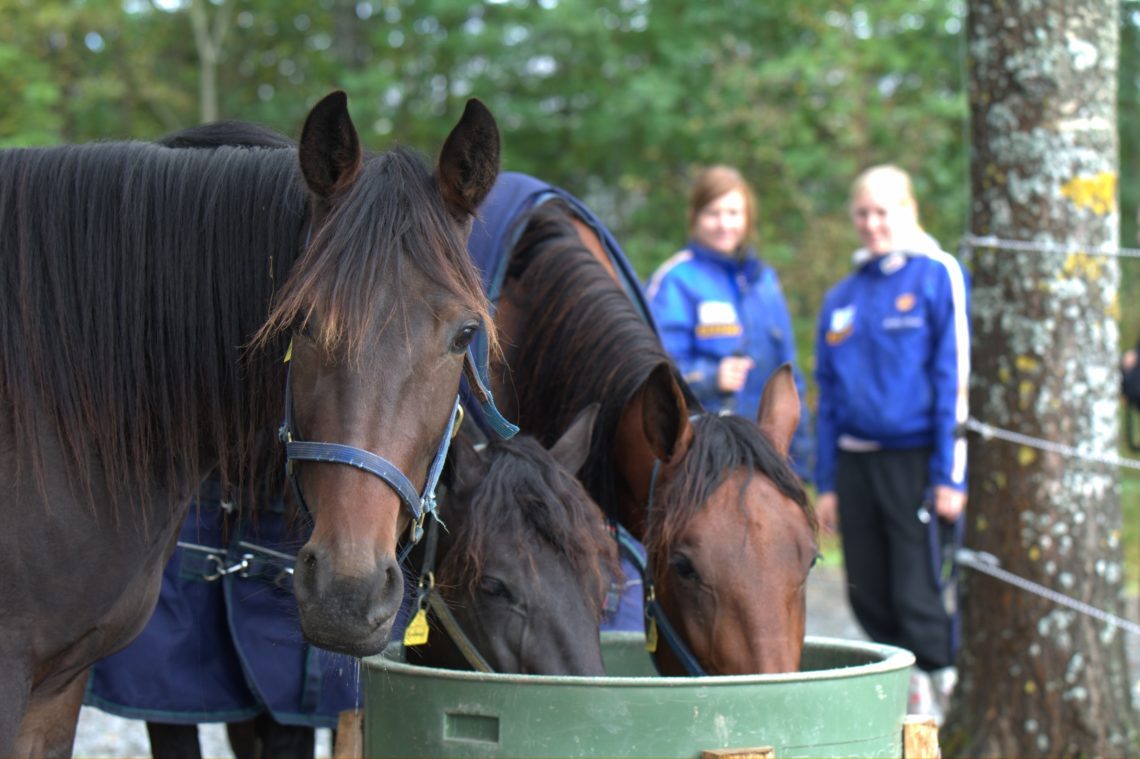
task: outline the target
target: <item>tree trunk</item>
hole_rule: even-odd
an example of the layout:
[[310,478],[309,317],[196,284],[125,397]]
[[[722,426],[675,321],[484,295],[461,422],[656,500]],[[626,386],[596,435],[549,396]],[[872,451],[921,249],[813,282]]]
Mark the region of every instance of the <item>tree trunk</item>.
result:
[[[232,7],[232,0],[222,0],[218,4],[209,3],[205,0],[192,0],[190,7],[190,18],[200,65],[199,76],[199,91],[200,119],[203,124],[218,120],[220,115],[218,83],[218,72],[222,54],[222,45],[229,28],[229,23]],[[212,19],[207,5],[216,5]]]
[[[971,407],[973,418],[996,427],[1100,454],[1113,454],[1117,446],[1119,269],[1115,258],[1071,252],[1118,246],[1116,92],[1119,17],[1116,0],[1014,0],[1004,3],[970,0],[967,34],[971,130],[972,235],[1039,243],[1044,252],[1027,252],[1001,242],[973,251],[973,365]],[[1130,697],[1123,631],[980,573],[963,568],[963,644],[959,662],[961,681],[942,739],[947,756],[1117,756],[1137,753],[1137,724]],[[1115,466],[978,436],[970,440],[970,494],[966,546],[995,555],[1006,570],[1112,613],[1120,614],[1124,602],[1118,476]]]

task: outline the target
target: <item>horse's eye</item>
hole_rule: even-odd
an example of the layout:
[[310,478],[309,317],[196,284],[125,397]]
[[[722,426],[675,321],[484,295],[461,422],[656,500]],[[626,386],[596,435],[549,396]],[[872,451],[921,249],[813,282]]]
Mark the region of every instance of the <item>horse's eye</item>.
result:
[[485,595],[502,599],[509,602],[513,600],[513,596],[506,584],[500,580],[492,576],[484,576],[480,581],[478,585],[479,592]]
[[691,560],[686,556],[682,554],[674,554],[670,560],[670,566],[680,579],[689,582],[694,582],[699,581],[700,577]]
[[463,353],[473,340],[478,329],[478,324],[467,324],[454,336],[450,349],[454,353]]

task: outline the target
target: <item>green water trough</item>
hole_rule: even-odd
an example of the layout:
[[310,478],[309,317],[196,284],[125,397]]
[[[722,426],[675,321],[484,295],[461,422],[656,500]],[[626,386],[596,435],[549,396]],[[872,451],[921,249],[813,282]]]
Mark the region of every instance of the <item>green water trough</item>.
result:
[[442,670],[399,662],[385,655],[364,659],[364,756],[369,757],[699,757],[704,750],[773,747],[776,757],[901,757],[901,739],[912,653],[898,648],[861,641],[807,637],[800,672],[792,674],[687,678],[657,676],[639,633],[604,633],[603,650],[608,677],[595,678],[488,674]]

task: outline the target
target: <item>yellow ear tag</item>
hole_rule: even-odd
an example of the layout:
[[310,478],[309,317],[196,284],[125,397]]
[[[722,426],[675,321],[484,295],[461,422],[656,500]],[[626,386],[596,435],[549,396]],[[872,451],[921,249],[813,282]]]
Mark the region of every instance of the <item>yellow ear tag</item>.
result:
[[283,363],[287,363],[291,360],[293,344],[292,339],[289,344],[284,358]]
[[650,618],[649,623],[649,627],[646,634],[645,650],[650,653],[655,653],[658,641],[658,635],[657,624],[655,618]]
[[403,644],[409,647],[426,644],[429,636],[429,627],[427,619],[426,609],[421,608],[414,616],[407,626],[404,633]]

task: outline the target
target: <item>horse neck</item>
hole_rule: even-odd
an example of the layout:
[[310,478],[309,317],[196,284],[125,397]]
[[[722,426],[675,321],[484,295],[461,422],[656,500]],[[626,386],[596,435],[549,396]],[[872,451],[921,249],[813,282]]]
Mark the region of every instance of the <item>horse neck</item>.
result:
[[[593,356],[582,357],[587,365],[570,367],[567,360],[557,358],[557,352],[568,345],[543,338],[542,343],[529,339],[527,330],[537,330],[543,335],[550,327],[538,323],[543,305],[532,298],[524,276],[519,279],[507,279],[495,315],[496,325],[505,347],[502,363],[493,368],[494,391],[502,409],[548,446],[555,442],[578,409],[569,408],[576,403],[596,401],[603,405],[597,423],[601,429],[612,430],[611,438],[593,447],[580,475],[593,497],[610,517],[618,507],[616,501],[644,500],[648,492],[649,475],[654,459],[641,428],[637,391],[624,386],[625,380],[592,382],[590,373],[601,373]],[[630,313],[609,317],[588,294],[576,307],[594,309],[598,317],[626,329],[639,319],[630,304]],[[542,377],[569,371],[584,373],[574,384],[546,382]],[[637,356],[633,363],[641,360],[646,339],[631,339],[626,357]],[[615,278],[612,291],[600,296],[628,303]],[[562,419],[539,414],[539,409],[549,407],[562,409]],[[591,264],[598,263],[587,250],[582,254]],[[622,408],[620,396],[627,394],[629,399]],[[630,491],[619,499],[615,491]],[[586,345],[583,341],[577,341],[578,351]],[[573,333],[565,333],[573,343]]]

